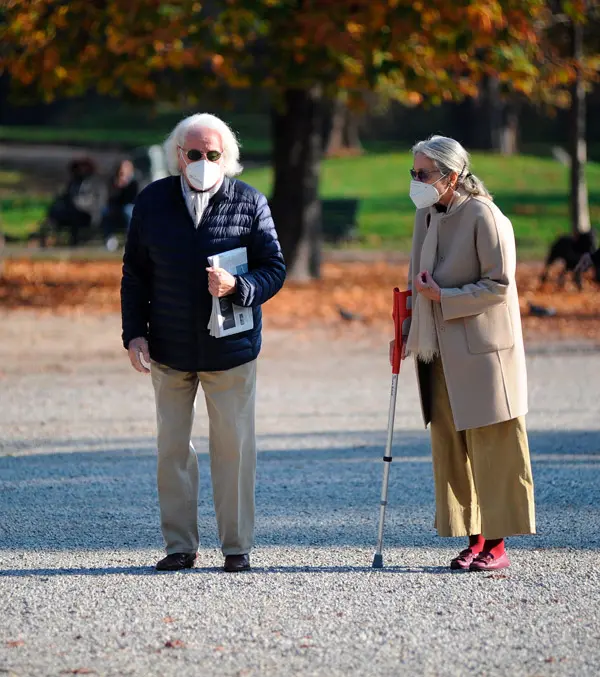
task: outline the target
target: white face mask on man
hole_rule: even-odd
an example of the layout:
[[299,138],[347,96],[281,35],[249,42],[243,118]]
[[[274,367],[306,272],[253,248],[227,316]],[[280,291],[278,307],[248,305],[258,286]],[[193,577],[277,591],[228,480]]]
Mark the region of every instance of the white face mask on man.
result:
[[188,181],[193,188],[198,191],[204,192],[214,187],[221,177],[222,170],[220,165],[216,162],[210,161],[206,159],[191,162],[185,166],[185,174]]
[[411,180],[410,187],[410,197],[415,205],[418,209],[430,207],[437,203],[441,197],[445,194],[448,188],[442,193],[439,192],[435,186],[436,183],[446,176],[442,175],[438,180],[431,184],[415,180]]

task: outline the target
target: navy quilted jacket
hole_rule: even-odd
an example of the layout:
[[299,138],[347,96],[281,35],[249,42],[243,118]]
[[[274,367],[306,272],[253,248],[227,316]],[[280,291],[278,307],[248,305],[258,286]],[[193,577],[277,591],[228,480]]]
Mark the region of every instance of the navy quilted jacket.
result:
[[[260,306],[280,290],[285,278],[285,265],[267,200],[261,193],[239,180],[225,178],[221,187],[211,200],[196,230],[190,216],[181,190],[180,177],[174,176],[150,183],[137,198],[124,252],[121,291],[123,343],[126,348],[132,338],[148,337],[151,359],[181,371],[217,371],[230,369],[255,359],[260,352],[262,319]],[[241,306],[253,308],[254,328],[250,331],[218,339],[211,337],[207,328],[212,306],[212,298],[208,291],[207,257],[238,247],[247,247],[249,272],[238,277],[233,302]]]

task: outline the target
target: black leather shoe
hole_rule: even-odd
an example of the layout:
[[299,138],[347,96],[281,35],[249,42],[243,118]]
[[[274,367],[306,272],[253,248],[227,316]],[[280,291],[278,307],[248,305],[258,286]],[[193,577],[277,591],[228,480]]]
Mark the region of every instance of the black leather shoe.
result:
[[240,555],[226,555],[224,565],[224,570],[228,572],[238,572],[250,569],[250,559],[248,554],[244,554]]
[[192,568],[197,554],[179,553],[172,553],[161,560],[155,566],[156,570],[165,571],[175,571]]

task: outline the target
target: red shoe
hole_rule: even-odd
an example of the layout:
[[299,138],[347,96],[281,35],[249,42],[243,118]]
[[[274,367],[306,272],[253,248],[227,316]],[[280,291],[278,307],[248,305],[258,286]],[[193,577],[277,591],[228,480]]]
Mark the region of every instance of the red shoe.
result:
[[491,552],[482,551],[477,557],[475,557],[470,565],[470,571],[490,571],[497,570],[509,567],[511,563],[506,553],[502,553],[499,557],[495,557]]
[[458,556],[451,560],[450,564],[450,568],[454,570],[468,570],[471,564],[476,557],[470,547],[461,551]]

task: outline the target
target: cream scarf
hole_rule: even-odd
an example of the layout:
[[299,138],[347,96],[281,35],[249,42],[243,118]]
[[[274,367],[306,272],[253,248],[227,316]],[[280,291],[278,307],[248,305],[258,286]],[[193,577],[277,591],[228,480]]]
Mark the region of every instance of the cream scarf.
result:
[[[433,302],[421,294],[417,294],[415,300],[413,287],[412,316],[407,344],[407,351],[414,354],[423,362],[430,363],[439,353],[439,346],[434,315]],[[438,237],[440,222],[445,213],[436,211],[435,207],[431,207],[428,215],[429,225],[421,250],[419,263],[419,270],[414,273],[415,275],[422,271],[429,271],[433,277],[437,259]],[[457,209],[469,197],[458,190],[451,201],[446,214]]]
[[[435,356],[439,354],[439,347],[433,311],[433,302],[420,293],[413,300],[412,316],[407,344],[407,350],[415,355],[422,361],[428,363],[432,362]],[[428,216],[429,226],[420,252],[419,270],[415,274],[427,270],[433,276],[437,256],[439,224],[443,213],[439,213],[432,207]],[[413,286],[413,295],[415,291]]]
[[194,190],[189,186],[182,174],[181,176],[181,185],[183,194],[188,210],[194,222],[195,229],[197,229],[210,200],[218,191],[222,184],[223,178],[209,191],[201,192]]

